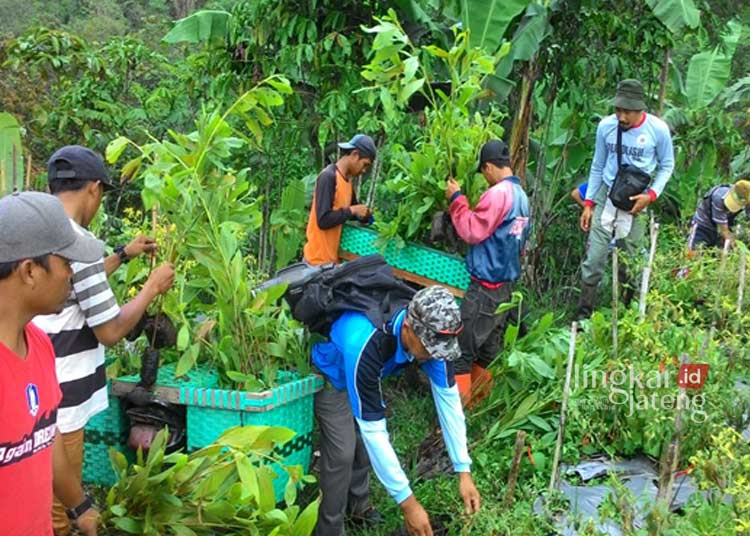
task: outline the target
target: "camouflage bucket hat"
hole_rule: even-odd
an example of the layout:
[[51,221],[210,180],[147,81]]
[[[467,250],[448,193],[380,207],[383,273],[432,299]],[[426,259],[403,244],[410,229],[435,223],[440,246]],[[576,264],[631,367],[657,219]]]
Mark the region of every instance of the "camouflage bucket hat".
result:
[[463,329],[459,308],[453,297],[445,288],[435,285],[423,289],[416,293],[409,305],[406,316],[408,322],[433,359],[452,361],[460,357],[460,350],[458,342],[458,335]]

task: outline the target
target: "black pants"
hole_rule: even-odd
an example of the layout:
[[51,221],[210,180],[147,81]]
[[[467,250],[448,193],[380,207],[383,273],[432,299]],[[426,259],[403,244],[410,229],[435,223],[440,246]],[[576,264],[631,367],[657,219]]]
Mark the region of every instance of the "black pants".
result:
[[483,286],[477,281],[472,280],[461,304],[461,316],[464,328],[459,337],[459,342],[461,349],[461,357],[455,362],[454,367],[455,374],[466,374],[471,372],[471,367],[474,362],[485,368],[494,360],[501,348],[506,325],[513,319],[517,319],[517,307],[499,314],[495,314],[497,307],[502,303],[510,301],[514,283],[506,283],[497,289],[490,289]]

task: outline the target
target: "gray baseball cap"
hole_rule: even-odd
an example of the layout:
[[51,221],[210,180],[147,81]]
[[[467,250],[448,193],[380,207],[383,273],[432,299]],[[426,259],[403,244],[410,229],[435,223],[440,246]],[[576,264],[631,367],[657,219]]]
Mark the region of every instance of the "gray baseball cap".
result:
[[377,149],[373,139],[369,136],[362,134],[357,134],[348,142],[338,143],[338,146],[342,149],[350,150],[357,149],[362,157],[374,159],[376,158]]
[[459,307],[451,294],[443,287],[436,285],[422,289],[416,293],[409,304],[406,316],[407,321],[430,355],[434,359],[452,361],[460,356],[460,350],[458,340],[458,335],[463,329]]
[[104,253],[104,243],[86,235],[74,228],[61,203],[55,196],[39,192],[23,192],[8,195],[0,199],[0,263],[12,262],[20,260],[38,257],[48,254],[54,254],[71,261],[91,263],[100,259]]

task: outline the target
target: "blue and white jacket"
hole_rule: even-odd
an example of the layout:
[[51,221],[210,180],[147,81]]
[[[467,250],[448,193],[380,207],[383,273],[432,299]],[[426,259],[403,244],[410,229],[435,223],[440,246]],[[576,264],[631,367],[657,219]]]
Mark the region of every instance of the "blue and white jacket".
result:
[[[337,390],[347,390],[352,410],[375,473],[388,492],[399,504],[412,495],[410,485],[390,442],[386,425],[385,408],[381,387],[381,378],[394,374],[414,359],[403,347],[400,334],[406,312],[405,308],[394,315],[391,321],[381,329],[374,326],[365,315],[357,312],[345,312],[331,327],[330,342],[314,344],[312,352],[312,362]],[[469,472],[471,463],[467,448],[465,420],[458,390],[454,381],[452,363],[429,359],[420,365],[430,380],[432,394],[449,456],[456,472]]]

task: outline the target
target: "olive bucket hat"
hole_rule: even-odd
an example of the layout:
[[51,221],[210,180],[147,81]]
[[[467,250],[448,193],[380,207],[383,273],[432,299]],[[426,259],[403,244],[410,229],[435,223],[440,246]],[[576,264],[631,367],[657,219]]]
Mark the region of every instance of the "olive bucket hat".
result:
[[621,108],[627,110],[644,110],[646,107],[643,87],[640,81],[633,79],[625,79],[618,84],[614,100],[614,107]]

